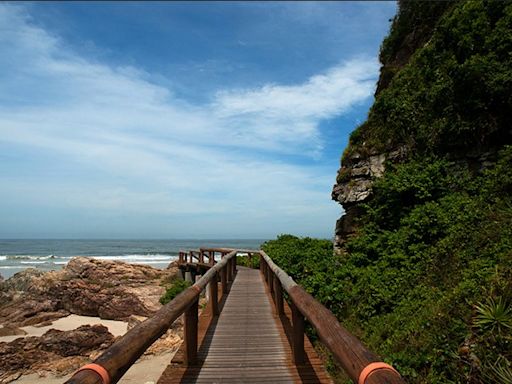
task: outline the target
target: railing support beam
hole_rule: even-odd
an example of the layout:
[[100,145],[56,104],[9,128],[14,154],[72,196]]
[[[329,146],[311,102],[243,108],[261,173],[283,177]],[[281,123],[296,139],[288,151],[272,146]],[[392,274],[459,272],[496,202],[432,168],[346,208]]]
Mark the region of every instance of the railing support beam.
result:
[[228,289],[227,266],[223,268],[222,268],[220,273],[221,275],[221,279],[222,295],[226,295],[228,291]]
[[284,307],[283,298],[282,287],[280,282],[279,279],[274,277],[274,299],[276,311],[277,315],[280,316],[284,314]]
[[195,300],[189,308],[185,311],[184,328],[185,356],[185,365],[193,365],[197,359],[198,337],[198,300]]
[[218,276],[216,273],[215,275],[212,279],[209,284],[210,302],[210,307],[212,316],[216,316],[219,315],[218,296]]
[[304,342],[304,317],[292,301],[291,305],[292,315],[292,337],[293,361],[296,365],[300,365],[304,363],[305,359]]
[[227,279],[229,283],[233,281],[233,269],[232,265],[233,261],[232,260],[234,259],[230,259],[228,262],[226,267],[227,271]]

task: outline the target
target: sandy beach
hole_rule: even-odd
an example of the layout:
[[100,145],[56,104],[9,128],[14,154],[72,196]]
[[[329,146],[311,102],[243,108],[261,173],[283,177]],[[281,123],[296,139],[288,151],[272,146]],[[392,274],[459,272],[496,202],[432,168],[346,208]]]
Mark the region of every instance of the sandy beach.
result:
[[9,342],[20,337],[41,336],[50,329],[54,329],[62,331],[66,331],[75,329],[83,325],[91,325],[100,324],[106,326],[114,336],[120,336],[126,333],[127,329],[127,323],[122,321],[109,320],[105,320],[95,317],[81,316],[72,314],[70,315],[56,320],[50,325],[42,327],[28,326],[20,328],[28,333],[24,335],[4,336],[0,337],[0,342]]

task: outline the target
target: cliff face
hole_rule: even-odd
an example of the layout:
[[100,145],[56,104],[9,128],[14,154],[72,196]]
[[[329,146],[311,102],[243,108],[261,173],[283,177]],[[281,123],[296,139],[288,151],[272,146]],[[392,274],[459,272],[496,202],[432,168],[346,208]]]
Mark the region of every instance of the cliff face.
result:
[[[325,275],[303,280],[322,287],[318,291],[349,330],[361,337],[365,344],[396,366],[409,383],[460,383],[479,384],[512,382],[512,44],[512,2],[475,0],[451,2],[400,2],[399,12],[381,49],[382,68],[374,103],[365,122],[354,131],[344,152],[332,195],[345,209],[345,214],[336,224],[336,251]],[[331,282],[331,291],[324,289]]]
[[368,120],[354,131],[344,152],[331,197],[343,206],[345,213],[336,223],[335,238],[335,250],[340,252],[347,238],[355,232],[357,219],[361,213],[361,204],[368,202],[372,195],[372,186],[375,180],[383,175],[387,166],[419,157],[440,156],[464,163],[473,170],[481,170],[494,162],[498,150],[505,144],[512,142],[510,90],[512,86],[510,77],[511,61],[509,53],[512,49],[510,34],[510,9],[505,3],[423,2],[399,1],[399,11],[392,24],[389,36],[383,42],[380,54],[382,65],[375,95],[375,103],[370,110]]
[[406,148],[402,147],[389,152],[378,153],[363,157],[360,153],[355,153],[345,159],[338,173],[337,182],[333,188],[332,195],[332,199],[338,202],[343,206],[345,213],[336,223],[334,248],[336,252],[340,252],[347,236],[355,232],[357,218],[361,211],[359,205],[365,202],[371,197],[372,185],[374,180],[382,176],[385,170],[385,162],[398,162],[402,160],[406,157]]

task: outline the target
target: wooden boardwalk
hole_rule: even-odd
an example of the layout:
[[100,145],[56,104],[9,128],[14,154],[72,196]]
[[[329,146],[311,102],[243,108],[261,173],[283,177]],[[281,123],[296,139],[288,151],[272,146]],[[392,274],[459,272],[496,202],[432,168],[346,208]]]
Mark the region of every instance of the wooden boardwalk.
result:
[[[238,272],[225,301],[221,303],[222,309],[219,317],[209,321],[210,315],[206,310],[201,316],[199,322],[199,344],[197,363],[187,367],[180,363],[183,359],[183,350],[178,354],[159,379],[158,384],[183,383],[328,383],[332,382],[310,343],[305,336],[306,363],[297,367],[292,361],[292,353],[288,339],[291,334],[291,326],[287,318],[280,319],[276,312],[271,298],[259,270],[238,267]],[[290,315],[289,308],[285,308],[285,314]]]
[[[353,382],[368,384],[405,384],[399,373],[390,365],[381,360],[343,327],[332,313],[301,287],[262,250],[244,250],[225,248],[202,248],[195,251],[180,251],[179,266],[184,278],[194,279],[195,283],[165,305],[153,316],[131,329],[91,363],[85,365],[75,372],[65,384],[115,384],[121,379],[128,368],[183,315],[184,322],[184,341],[175,355],[158,380],[158,384],[191,383],[333,383],[305,333],[305,321],[313,328],[324,346]],[[248,257],[250,266],[254,256],[259,258],[259,271],[237,266],[237,255]],[[198,305],[201,294],[206,288],[211,299],[198,317]],[[214,258],[220,253],[220,261]],[[197,274],[202,275],[199,279],[195,279]]]

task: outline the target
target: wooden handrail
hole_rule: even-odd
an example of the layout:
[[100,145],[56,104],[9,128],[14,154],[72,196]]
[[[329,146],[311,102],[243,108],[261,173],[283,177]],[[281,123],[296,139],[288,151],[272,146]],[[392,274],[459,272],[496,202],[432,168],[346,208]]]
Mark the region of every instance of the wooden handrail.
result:
[[293,317],[292,324],[294,331],[292,337],[292,348],[295,362],[300,364],[304,358],[303,341],[303,335],[304,325],[302,315],[316,329],[321,340],[348,375],[356,383],[360,383],[361,378],[365,384],[404,384],[403,380],[399,374],[391,369],[377,369],[365,378],[363,372],[370,364],[381,361],[375,354],[370,351],[354,336],[344,328],[340,324],[334,315],[293,280],[289,275],[276,265],[264,251],[260,251],[261,258],[260,263],[260,268],[269,286],[269,291],[273,294],[278,314],[280,302],[276,295],[281,295],[280,289],[276,285],[276,279],[290,297]]
[[[141,355],[159,338],[164,335],[175,320],[181,315],[185,313],[185,317],[191,316],[190,323],[185,318],[185,342],[192,344],[195,336],[195,352],[189,344],[187,348],[187,360],[193,359],[197,351],[197,303],[201,292],[211,281],[217,288],[217,273],[223,275],[226,270],[232,275],[234,270],[237,251],[233,250],[212,267],[193,285],[181,293],[170,302],[162,307],[155,315],[134,327],[112,345],[93,362],[104,368],[109,375],[111,384],[117,383],[122,376]],[[91,370],[80,370],[71,377],[65,384],[105,384],[98,374]],[[195,335],[193,323],[195,317]]]

